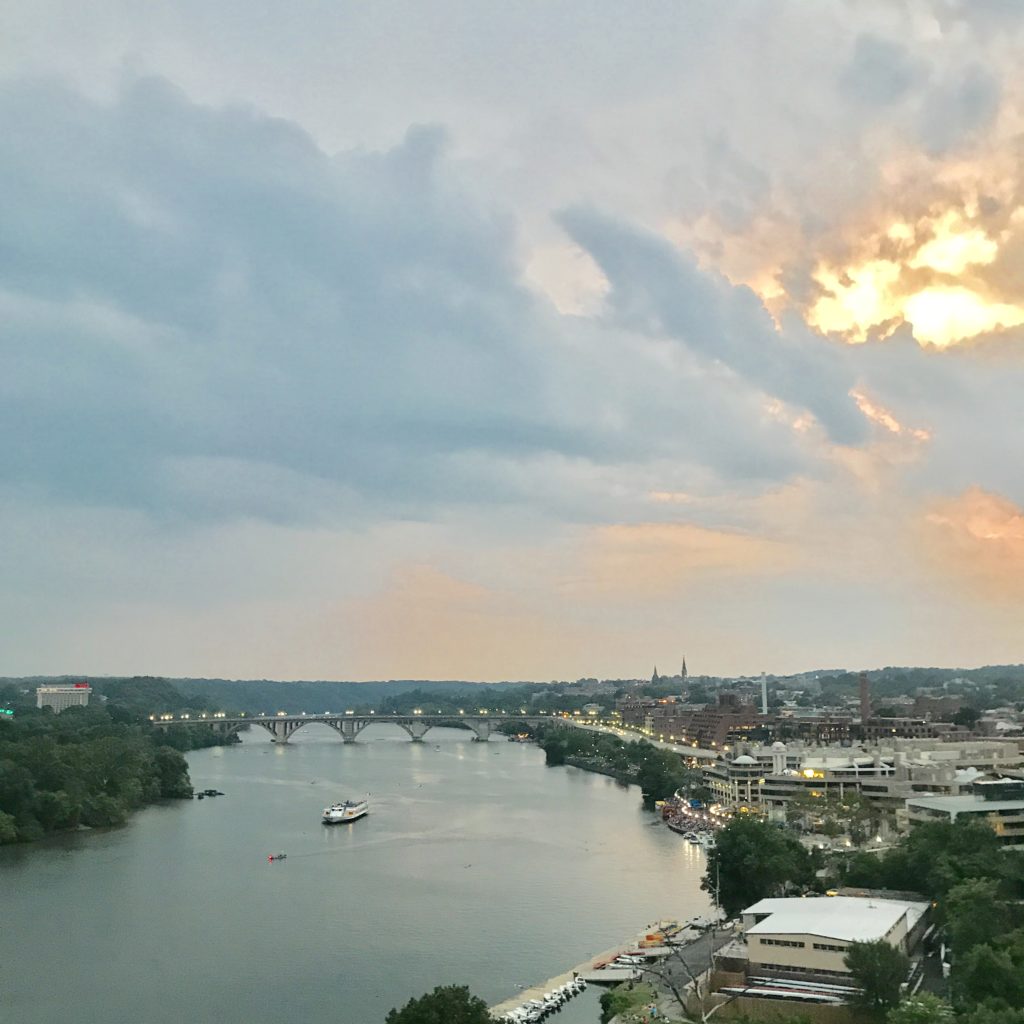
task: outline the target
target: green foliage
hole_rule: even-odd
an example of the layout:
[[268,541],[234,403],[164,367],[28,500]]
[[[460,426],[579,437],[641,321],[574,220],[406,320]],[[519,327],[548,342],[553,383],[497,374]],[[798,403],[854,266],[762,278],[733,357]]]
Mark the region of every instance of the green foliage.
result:
[[640,785],[645,805],[651,807],[658,800],[670,798],[677,790],[695,794],[704,786],[700,772],[687,768],[678,754],[658,748],[644,740],[629,742],[604,732],[552,725],[537,729],[537,742],[545,752],[547,765],[555,766],[567,763],[612,775],[625,781],[634,782]]
[[844,962],[860,992],[857,1002],[865,1010],[880,1017],[894,1009],[900,1001],[901,985],[906,979],[909,968],[909,961],[904,953],[884,940],[869,942],[856,942],[851,945]]
[[135,677],[133,678],[96,681],[92,684],[95,695],[105,698],[107,709],[115,721],[136,721],[153,713],[216,710],[209,698],[199,695],[187,695],[166,679],[154,677]]
[[618,1015],[626,1013],[632,1009],[649,1005],[654,999],[655,993],[649,984],[631,985],[622,984],[602,994],[600,998],[601,1013],[600,1020],[601,1024],[607,1024]]
[[18,838],[18,831],[15,818],[11,815],[4,812],[0,812],[0,845],[8,844],[16,842]]
[[713,895],[728,917],[734,917],[747,906],[763,898],[782,895],[789,889],[806,887],[814,883],[814,870],[811,856],[793,835],[751,816],[737,816],[717,835],[716,845],[709,851],[706,872],[700,887]]
[[981,717],[982,712],[974,707],[964,706],[957,711],[952,717],[953,724],[962,726],[973,729]]
[[1024,1009],[1014,1008],[989,1000],[960,1015],[959,1020],[961,1024],[1024,1024]]
[[952,1024],[954,1017],[953,1009],[949,1003],[927,992],[921,992],[905,999],[889,1011],[886,1018],[886,1024]]
[[998,882],[989,878],[978,878],[962,881],[949,890],[944,904],[948,927],[950,943],[955,954],[958,958],[963,956],[975,946],[992,942],[1009,930],[1009,915],[1005,903],[998,895]]
[[123,823],[131,811],[159,799],[192,796],[187,765],[180,752],[161,744],[162,737],[146,725],[121,721],[117,712],[100,705],[69,709],[56,716],[47,709],[26,708],[17,718],[0,726],[0,844],[31,841],[50,833],[85,826],[105,826]]
[[437,986],[432,992],[421,997],[412,999],[402,1009],[392,1009],[386,1017],[385,1024],[493,1024],[486,1002],[471,994],[466,986]]
[[995,1000],[996,1004],[1017,1008],[1024,1007],[1024,949],[1019,939],[1014,950],[1013,943],[1000,949],[988,944],[977,945],[956,960],[952,976],[953,989],[958,1003],[968,1007]]
[[993,830],[984,824],[959,821],[955,823],[933,822],[918,825],[893,848],[880,857],[859,854],[852,858],[845,869],[844,882],[853,886],[921,892],[935,899],[942,899],[957,884],[968,879],[991,878],[1006,884],[1016,855],[1003,850]]

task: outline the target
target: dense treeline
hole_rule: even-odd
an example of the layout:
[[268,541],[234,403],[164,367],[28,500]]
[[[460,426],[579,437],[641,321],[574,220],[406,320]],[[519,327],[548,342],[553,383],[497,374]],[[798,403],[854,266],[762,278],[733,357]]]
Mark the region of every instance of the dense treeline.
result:
[[645,805],[652,806],[656,800],[668,799],[679,789],[698,798],[706,797],[701,772],[686,767],[678,754],[658,748],[646,741],[626,742],[608,733],[567,727],[546,726],[536,732],[538,743],[545,752],[547,765],[552,766],[569,764],[604,773],[640,785]]
[[[15,709],[15,717],[0,719],[0,844],[31,841],[60,830],[121,824],[132,811],[160,799],[192,797],[192,790],[185,758],[162,736],[141,723],[129,708],[130,701],[71,708],[56,716],[48,709],[37,710],[19,690],[0,687],[0,705]],[[185,750],[194,743],[191,734],[174,739]]]

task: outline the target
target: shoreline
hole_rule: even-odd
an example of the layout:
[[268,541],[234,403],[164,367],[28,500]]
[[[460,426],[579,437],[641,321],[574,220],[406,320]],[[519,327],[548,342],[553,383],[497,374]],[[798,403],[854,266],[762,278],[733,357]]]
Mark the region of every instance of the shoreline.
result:
[[[586,758],[567,756],[563,764],[582,770],[609,777],[626,786],[638,785],[638,780],[631,774],[617,771],[613,769],[605,768],[588,763]],[[546,767],[558,767],[549,765]]]

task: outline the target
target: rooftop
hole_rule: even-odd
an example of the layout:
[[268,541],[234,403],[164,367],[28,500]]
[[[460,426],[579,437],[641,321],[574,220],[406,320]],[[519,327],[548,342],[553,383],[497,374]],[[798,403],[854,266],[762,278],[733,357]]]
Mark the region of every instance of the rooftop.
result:
[[743,911],[744,916],[766,914],[770,916],[747,929],[747,934],[804,934],[847,941],[872,941],[883,937],[906,914],[908,929],[912,928],[928,908],[929,904],[897,900],[838,896],[834,897],[764,899]]
[[963,795],[959,796],[934,796],[908,797],[906,801],[907,807],[919,807],[951,813],[954,818],[961,813],[986,813],[1003,810],[1024,810],[1024,799],[998,800],[987,800],[975,795]]

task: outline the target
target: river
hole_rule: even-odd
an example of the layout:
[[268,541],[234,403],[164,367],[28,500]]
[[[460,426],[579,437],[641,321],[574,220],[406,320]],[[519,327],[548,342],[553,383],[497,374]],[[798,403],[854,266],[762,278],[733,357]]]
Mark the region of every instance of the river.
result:
[[[708,908],[699,886],[705,858],[641,809],[638,789],[572,768],[546,768],[539,748],[498,738],[475,744],[465,731],[437,728],[417,745],[395,726],[374,725],[348,746],[325,727],[311,724],[280,747],[255,729],[237,747],[204,749],[188,755],[194,786],[224,790],[225,797],[146,808],[121,829],[65,837],[29,847],[0,848],[0,1020],[28,1024],[65,1020],[91,1024],[283,1024],[381,1024],[389,1009],[444,982],[466,984],[491,1005],[567,969],[662,917],[693,917]],[[318,816],[326,802],[371,793],[371,815],[351,825],[323,827]],[[561,1024],[597,1024],[597,991],[592,989],[551,1019]],[[287,860],[269,864],[267,855],[286,851]]]

